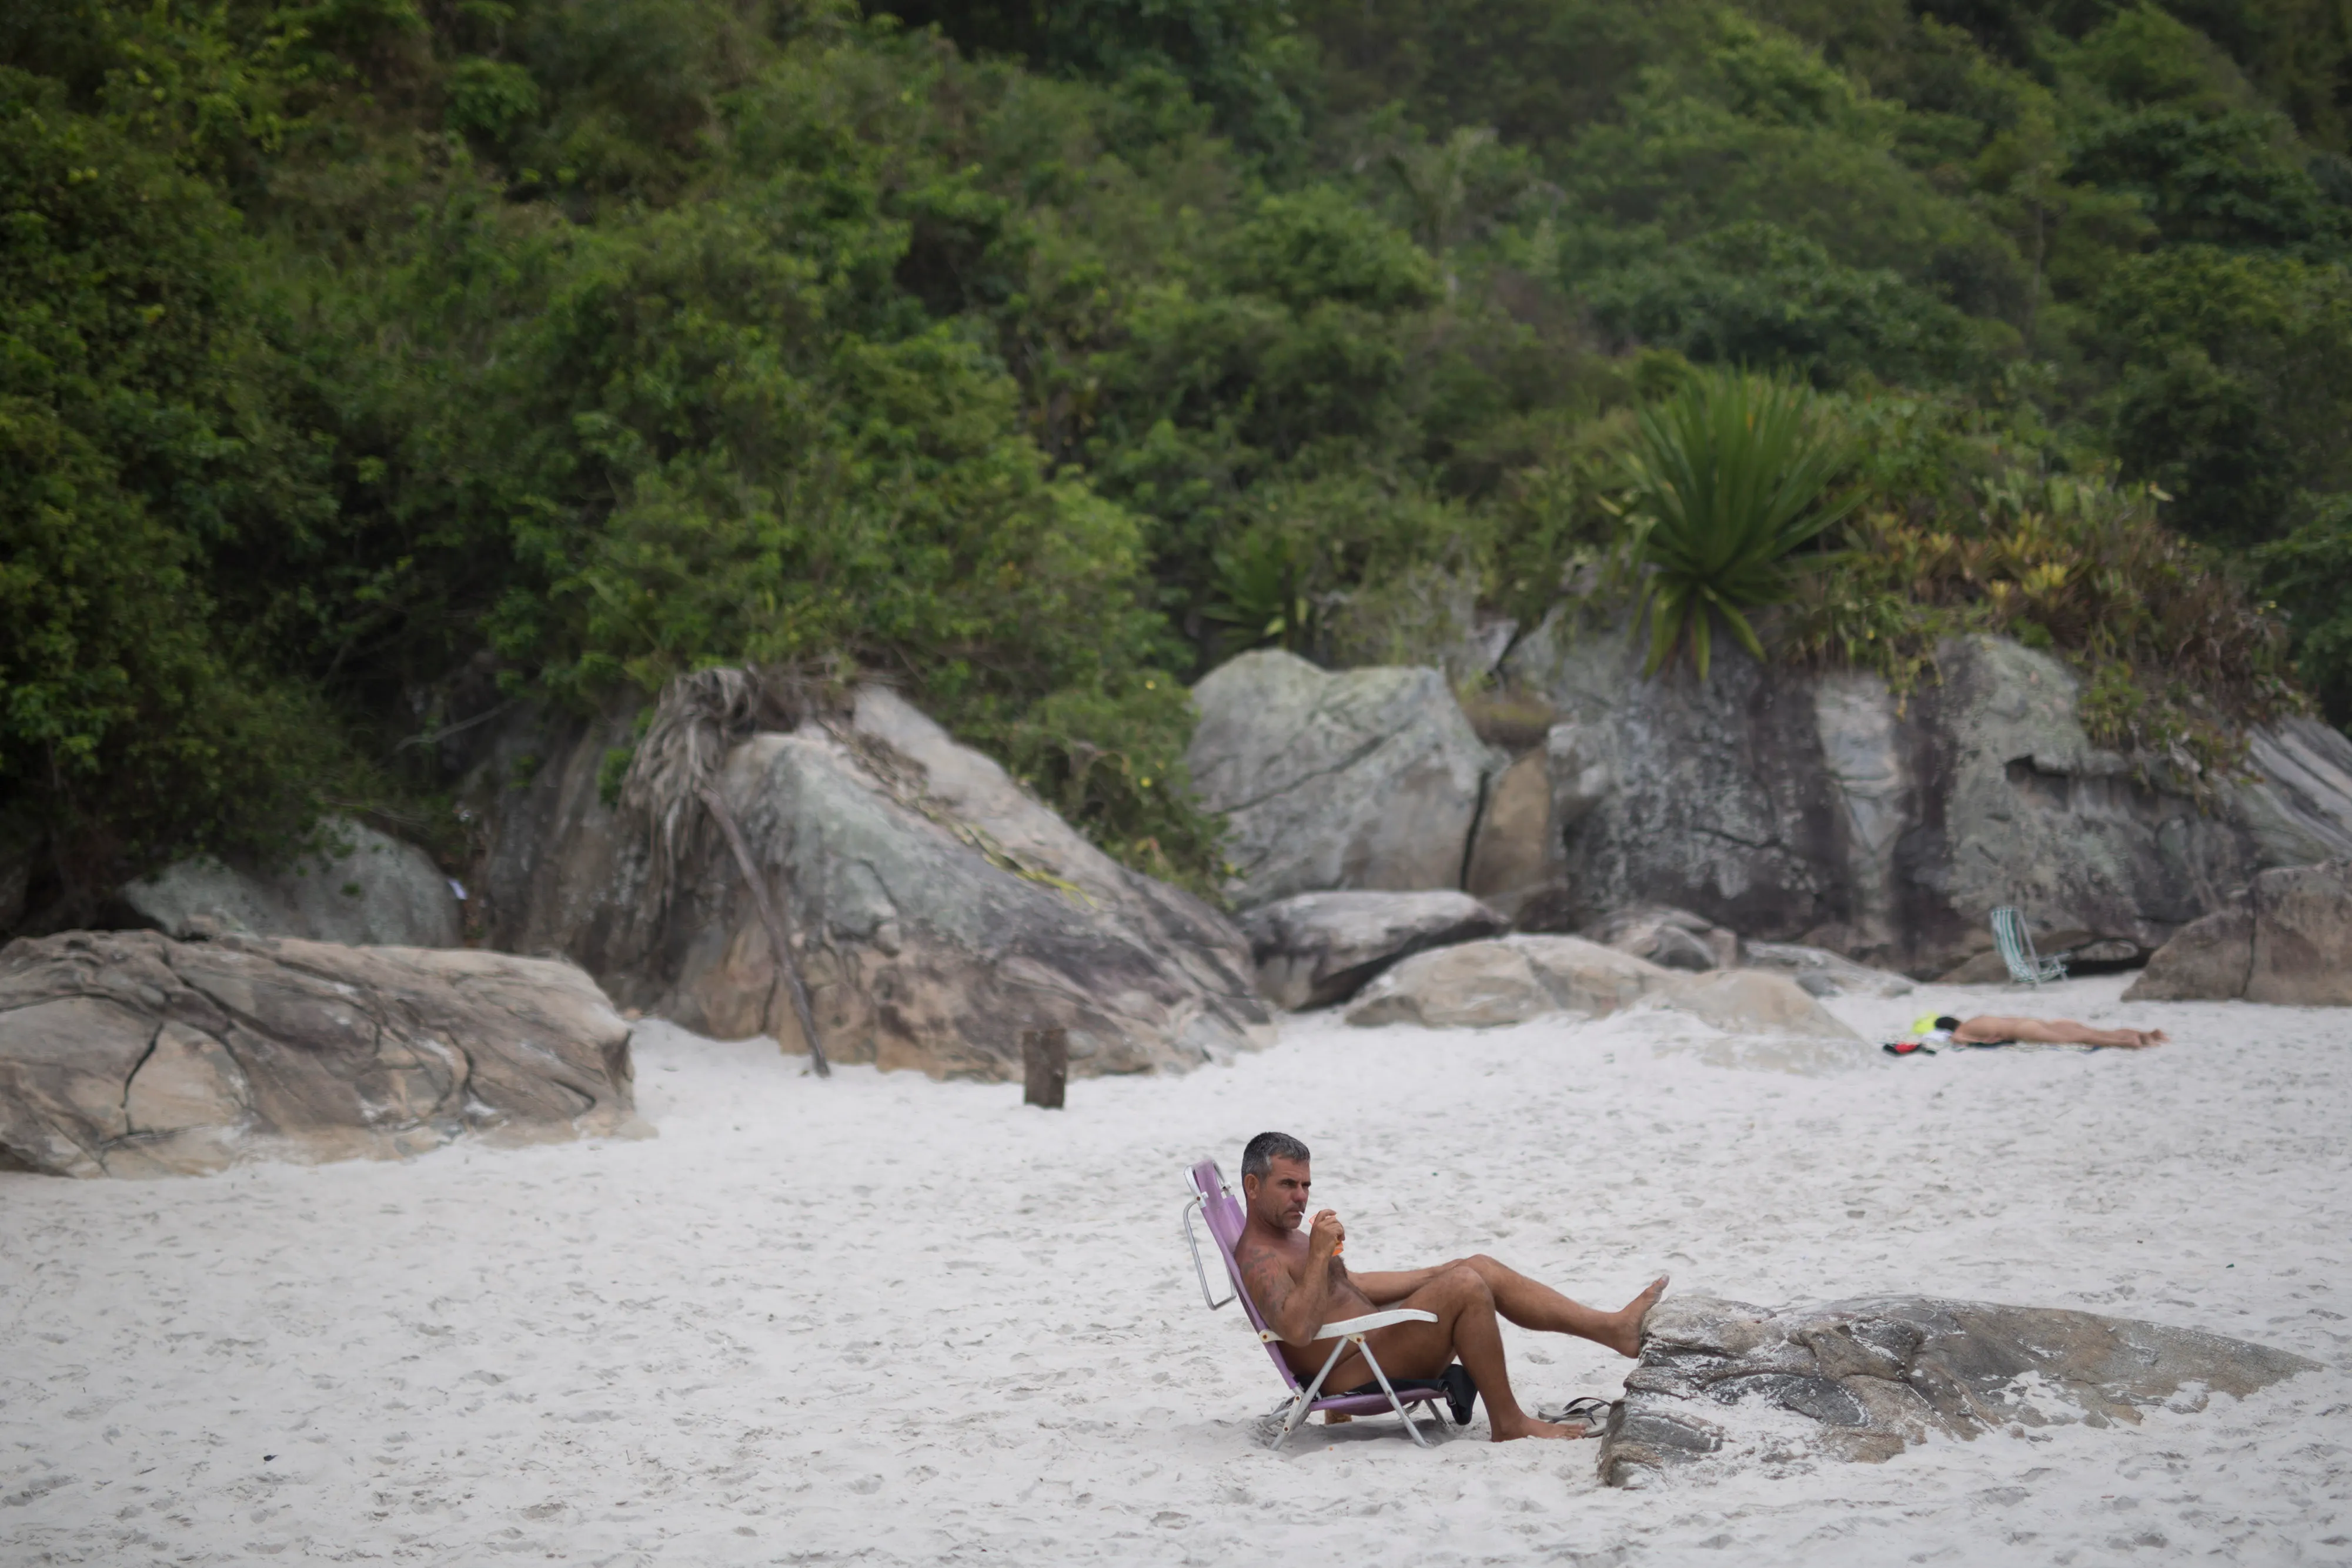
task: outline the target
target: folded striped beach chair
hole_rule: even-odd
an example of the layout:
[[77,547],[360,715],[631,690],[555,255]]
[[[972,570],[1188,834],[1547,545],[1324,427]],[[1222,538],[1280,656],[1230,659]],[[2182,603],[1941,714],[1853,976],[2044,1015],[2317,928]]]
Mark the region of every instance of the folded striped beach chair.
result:
[[[1279,1448],[1310,1412],[1320,1411],[1347,1416],[1393,1411],[1418,1445],[1429,1446],[1408,1407],[1454,1398],[1444,1382],[1430,1380],[1391,1381],[1364,1337],[1375,1329],[1407,1321],[1436,1322],[1435,1314],[1414,1309],[1393,1309],[1323,1325],[1313,1338],[1336,1342],[1314,1381],[1302,1386],[1244,1286],[1234,1251],[1243,1229],[1246,1215],[1213,1161],[1203,1160],[1189,1169],[1186,1179],[1192,1193],[1183,1210],[1183,1225],[1205,1303],[1213,1311],[1237,1300],[1291,1394],[1274,1448]],[[1350,1346],[1360,1350],[1379,1386],[1328,1396],[1321,1393],[1325,1380]],[[1197,1210],[1223,1262],[1231,1291],[1224,1298],[1214,1297],[1193,1224]],[[1433,1410],[1442,1430],[1446,1416]]]
[[2014,906],[2001,906],[1991,911],[1990,923],[1997,947],[2014,984],[2040,985],[2064,978],[2068,961],[2063,956],[2043,959],[2036,954],[2021,909]]

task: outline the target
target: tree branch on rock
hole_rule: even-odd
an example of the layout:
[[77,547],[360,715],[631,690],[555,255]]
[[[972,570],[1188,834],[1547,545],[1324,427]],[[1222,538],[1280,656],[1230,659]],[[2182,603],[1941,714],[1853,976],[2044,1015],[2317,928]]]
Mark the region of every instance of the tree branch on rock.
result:
[[767,697],[759,674],[743,668],[711,668],[676,677],[662,690],[651,724],[636,748],[622,789],[622,806],[646,817],[652,838],[651,894],[656,913],[667,909],[681,863],[693,855],[704,812],[717,823],[751,892],[771,946],[776,974],[787,990],[815,1073],[827,1078],[830,1071],[786,925],[787,915],[777,908],[734,814],[717,781],[728,748],[754,730]]

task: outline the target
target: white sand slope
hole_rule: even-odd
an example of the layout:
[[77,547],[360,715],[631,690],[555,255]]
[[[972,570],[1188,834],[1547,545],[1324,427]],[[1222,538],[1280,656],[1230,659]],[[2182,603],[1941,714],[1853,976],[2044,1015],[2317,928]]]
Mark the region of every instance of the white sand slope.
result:
[[[0,1563],[361,1562],[421,1564],[1193,1562],[1928,1563],[2347,1563],[2352,1549],[2352,1014],[2231,1005],[2120,1008],[2120,980],[2087,980],[2045,992],[2044,1008],[2160,1023],[2179,1043],[2147,1054],[1996,1051],[1898,1061],[1870,1051],[1812,1077],[1721,1065],[1703,1025],[1659,1014],[1469,1034],[1295,1021],[1276,1051],[1187,1077],[1076,1082],[1064,1113],[1024,1109],[1017,1090],[848,1071],[820,1082],[760,1044],[718,1045],[654,1027],[640,1034],[639,1088],[659,1140],[508,1151],[451,1148],[407,1164],[244,1168],[216,1178],[132,1185],[0,1176]],[[1598,1488],[1591,1443],[1412,1447],[1385,1421],[1308,1431],[1281,1456],[1255,1440],[1279,1388],[1234,1310],[1203,1312],[1176,1228],[1182,1164],[1279,1125],[1316,1146],[1318,1191],[1350,1222],[1349,1262],[1369,1269],[1484,1249],[1610,1305],[1665,1267],[1678,1284],[1763,1302],[1901,1290],[2103,1311],[2253,1337],[2326,1365],[2254,1397],[2105,1431],[2072,1427],[1920,1448],[1888,1464],[1689,1477],[1636,1493]],[[1531,1401],[1613,1390],[1626,1364],[1586,1343],[1514,1333],[1515,1365]],[[2015,1006],[2012,994],[1931,990],[1896,1001],[1833,1004],[1874,1033],[1926,1009]]]

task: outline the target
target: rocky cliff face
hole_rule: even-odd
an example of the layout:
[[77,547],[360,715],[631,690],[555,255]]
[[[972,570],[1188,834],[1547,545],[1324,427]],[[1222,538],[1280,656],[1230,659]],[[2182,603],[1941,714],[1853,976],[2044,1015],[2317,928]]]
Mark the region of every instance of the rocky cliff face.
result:
[[2261,776],[2222,787],[2218,809],[2137,779],[2126,758],[2091,745],[2078,716],[2079,681],[2060,661],[1999,638],[1958,640],[1938,652],[1942,679],[1897,700],[1875,677],[1850,673],[1818,674],[1727,654],[1704,685],[1681,667],[1644,681],[1635,648],[1618,632],[1576,632],[1555,620],[1514,650],[1507,674],[1560,711],[1545,749],[1559,867],[1554,886],[1527,902],[1549,924],[1570,929],[1629,903],[1659,902],[1696,911],[1753,938],[1804,941],[1927,974],[1987,946],[1986,915],[2000,904],[2022,906],[2046,950],[2104,940],[2126,954],[2151,951],[2264,866],[2324,858],[2352,833],[2352,743],[2315,722],[2292,721],[2257,737],[2251,762]]
[[[788,912],[823,1042],[831,1060],[982,1078],[1018,1076],[1022,1030],[1056,1025],[1069,1030],[1072,1071],[1086,1074],[1190,1067],[1265,1041],[1270,1016],[1255,994],[1248,944],[1233,923],[1193,898],[1118,866],[982,756],[963,747],[892,692],[867,687],[846,716],[750,739],[730,753],[721,782],[776,904]],[[492,946],[572,957],[625,1003],[724,1038],[772,1033],[790,1050],[805,1051],[747,886],[715,831],[664,910],[649,902],[645,831],[601,800],[597,779],[608,749],[627,743],[631,721],[619,714],[554,728],[517,727],[478,769],[472,797],[488,831],[476,887]]]

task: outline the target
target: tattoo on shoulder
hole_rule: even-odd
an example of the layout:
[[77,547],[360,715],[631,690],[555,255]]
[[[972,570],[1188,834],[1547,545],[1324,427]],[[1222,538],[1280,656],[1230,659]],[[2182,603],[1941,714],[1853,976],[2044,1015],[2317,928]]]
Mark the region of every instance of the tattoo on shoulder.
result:
[[1243,1262],[1243,1277],[1252,1300],[1262,1313],[1271,1312],[1277,1301],[1286,1296],[1294,1281],[1279,1258],[1261,1249]]

